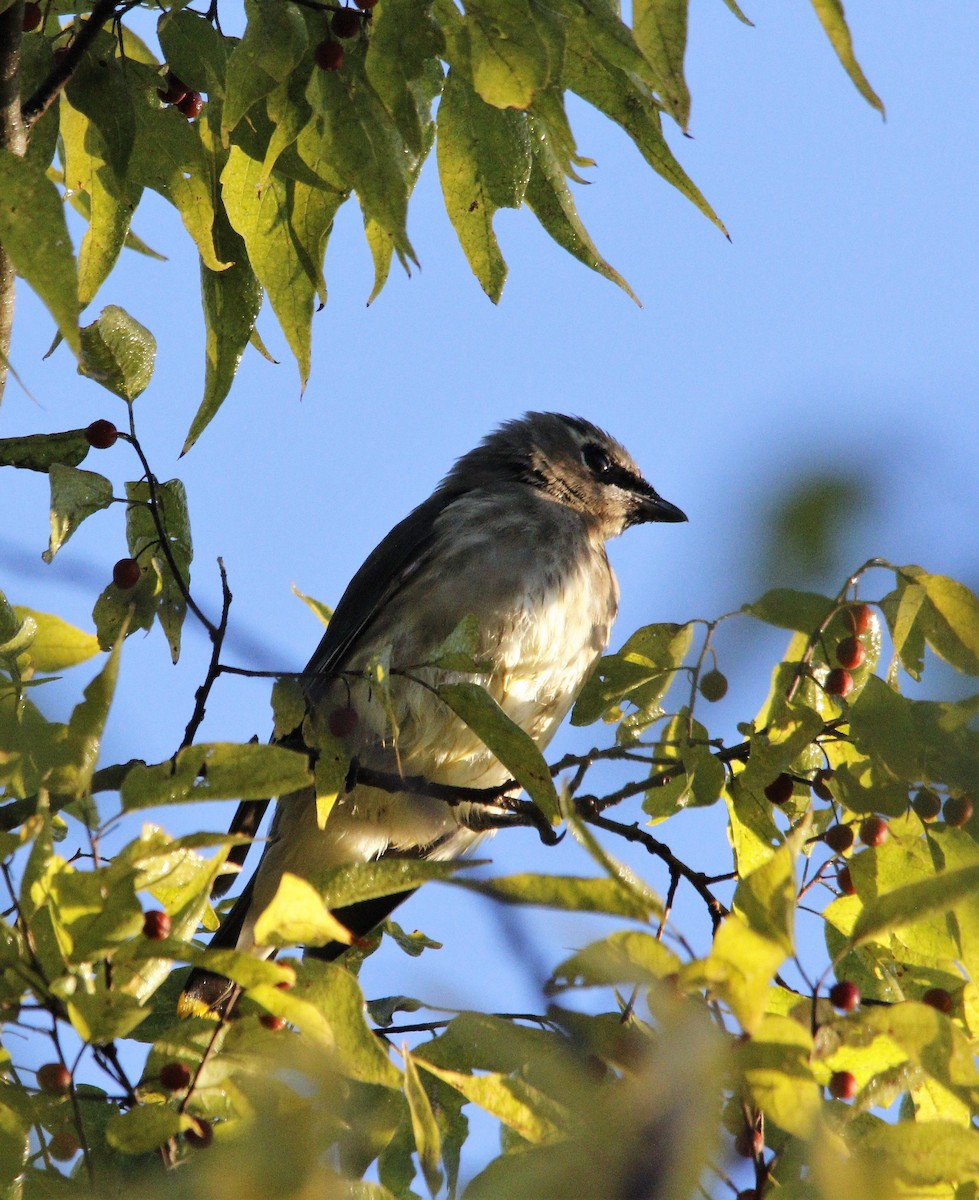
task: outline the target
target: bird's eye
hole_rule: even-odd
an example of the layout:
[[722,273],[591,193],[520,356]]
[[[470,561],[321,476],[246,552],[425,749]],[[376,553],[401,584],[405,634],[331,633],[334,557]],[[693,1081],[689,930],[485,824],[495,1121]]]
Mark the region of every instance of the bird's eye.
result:
[[612,467],[612,461],[606,450],[594,442],[589,442],[582,447],[581,454],[583,463],[596,475],[603,475]]

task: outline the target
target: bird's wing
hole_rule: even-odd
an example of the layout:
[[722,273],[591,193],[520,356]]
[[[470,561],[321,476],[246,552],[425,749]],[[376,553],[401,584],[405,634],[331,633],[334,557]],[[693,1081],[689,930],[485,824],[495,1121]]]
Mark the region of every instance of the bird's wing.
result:
[[[325,633],[303,672],[311,684],[317,678],[328,677],[341,669],[377,617],[433,554],[437,540],[435,522],[454,497],[446,491],[439,490],[417,507],[387,534],[352,578],[336,608]],[[265,799],[240,802],[228,831],[233,834],[244,833],[254,837],[270,801]],[[232,846],[225,861],[240,872],[252,843],[245,842]],[[226,893],[235,878],[235,872],[218,876],[211,893],[212,899],[218,899]],[[303,750],[301,727],[278,741]]]

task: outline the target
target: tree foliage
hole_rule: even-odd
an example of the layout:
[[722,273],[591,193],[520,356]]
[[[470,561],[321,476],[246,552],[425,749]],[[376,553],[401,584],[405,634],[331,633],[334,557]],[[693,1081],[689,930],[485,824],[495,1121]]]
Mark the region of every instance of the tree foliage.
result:
[[[109,830],[149,807],[267,797],[314,785],[325,815],[352,766],[323,730],[317,766],[284,747],[197,741],[209,697],[223,675],[230,588],[217,617],[202,610],[192,589],[191,517],[181,480],[157,477],[138,436],[139,398],[154,372],[154,335],[114,304],[83,318],[124,249],[151,253],[130,224],[147,187],[175,206],[199,255],[207,350],[205,389],[185,439],[192,446],[227,395],[266,296],[306,380],[314,306],[326,299],[323,256],[338,208],[356,194],[380,291],[393,260],[414,263],[407,217],[412,190],[433,143],[448,214],[479,284],[496,301],[506,276],[492,216],[525,203],[560,246],[628,290],[583,229],[570,188],[584,168],[566,115],[569,91],[625,129],[651,167],[720,224],[669,148],[662,122],[686,128],[691,100],[684,76],[686,0],[636,0],[630,27],[605,0],[390,1],[342,11],[314,1],[249,0],[239,37],[223,33],[216,11],[146,10],[102,0],[93,5],[0,3],[0,54],[7,82],[0,136],[0,347],[8,350],[13,269],[40,296],[77,368],[123,401],[128,423],[0,440],[0,467],[46,473],[51,484],[49,563],[83,521],[124,503],[129,556],[94,604],[93,633],[0,595],[0,834],[5,910],[0,923],[0,1188],[5,1196],[110,1195],[413,1197],[421,1190],[468,1200],[683,1197],[732,1177],[758,1195],[975,1198],[979,1175],[979,1076],[972,1053],[979,1034],[978,696],[919,699],[914,687],[936,656],[970,679],[979,674],[979,601],[964,585],[916,566],[869,560],[833,596],[775,589],[722,618],[642,627],[602,661],[578,701],[572,721],[594,728],[594,750],[549,764],[472,681],[474,634],[464,621],[430,664],[452,673],[438,695],[484,739],[527,793],[498,821],[534,826],[548,845],[560,825],[593,860],[590,877],[543,873],[470,881],[465,864],[385,861],[307,881],[289,876],[262,918],[261,942],[282,946],[346,937],[330,910],[421,884],[475,890],[492,902],[608,915],[612,933],[554,957],[541,1010],[535,1014],[439,1013],[408,995],[364,999],[356,973],[380,944],[415,957],[438,947],[392,921],[336,964],[209,950],[198,937],[219,919],[210,895],[238,838],[171,834],[149,823],[106,853]],[[182,742],[166,762],[99,762],[126,636],[158,626],[176,662],[187,617],[205,625],[212,655]],[[712,714],[727,685],[726,637],[751,621],[788,632],[764,704],[730,732]],[[225,973],[243,989],[233,1020],[179,1019],[175,1005],[189,966]],[[726,862],[685,862],[658,836],[687,808],[709,809],[730,842]],[[813,0],[817,15],[856,87],[877,108],[836,0]],[[45,716],[44,682],[97,662],[65,722]],[[460,1171],[475,1109],[499,1123],[501,1154]],[[669,872],[665,896],[615,855],[618,842],[635,843]],[[711,939],[704,953],[673,915],[680,892],[694,896]],[[297,691],[282,679],[272,694],[277,724],[295,726]],[[77,254],[69,238],[66,201],[85,222]],[[88,465],[93,448],[115,466],[115,480]],[[799,935],[804,921],[822,930],[822,953]],[[488,823],[502,800],[495,794],[473,811]],[[390,662],[369,666],[381,694]]]

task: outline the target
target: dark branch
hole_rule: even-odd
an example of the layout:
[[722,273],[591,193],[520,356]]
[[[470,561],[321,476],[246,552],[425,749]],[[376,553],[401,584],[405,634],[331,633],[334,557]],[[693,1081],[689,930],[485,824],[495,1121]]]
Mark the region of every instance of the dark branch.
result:
[[[75,72],[86,50],[106,23],[114,16],[117,5],[116,0],[97,0],[90,15],[82,22],[76,35],[63,54],[59,56],[51,73],[25,102],[22,109],[22,119],[28,129],[34,125],[53,103]],[[18,12],[23,5],[17,5]]]

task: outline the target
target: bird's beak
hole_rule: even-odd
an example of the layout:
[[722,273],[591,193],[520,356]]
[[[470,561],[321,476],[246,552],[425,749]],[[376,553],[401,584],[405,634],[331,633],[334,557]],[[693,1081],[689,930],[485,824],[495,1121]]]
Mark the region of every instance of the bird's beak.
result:
[[631,517],[630,523],[635,524],[651,522],[661,522],[674,523],[685,522],[689,519],[680,508],[661,497],[650,488],[650,494],[638,497],[636,505]]

